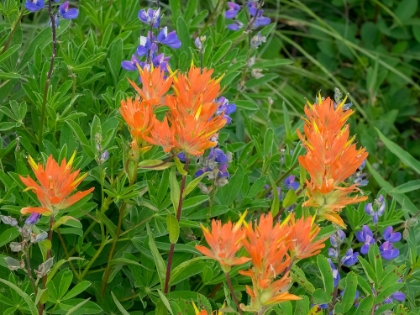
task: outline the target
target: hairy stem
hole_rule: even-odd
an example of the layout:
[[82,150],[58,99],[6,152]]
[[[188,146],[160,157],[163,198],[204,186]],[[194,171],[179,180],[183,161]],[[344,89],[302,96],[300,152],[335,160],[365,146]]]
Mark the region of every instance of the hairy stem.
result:
[[27,273],[34,291],[35,295],[37,294],[37,287],[34,280],[32,272],[30,260],[29,253],[29,246],[26,247],[26,244],[25,246],[26,248],[24,253],[26,260],[26,267]]
[[52,55],[50,61],[50,65],[49,70],[47,74],[47,77],[44,88],[43,100],[41,110],[40,126],[39,127],[38,140],[39,146],[41,146],[42,140],[44,123],[46,111],[47,96],[49,88],[54,67],[54,64],[57,52],[57,38],[55,18],[52,9],[52,0],[48,0],[48,10],[50,18],[52,33]]
[[241,310],[240,305],[236,295],[235,294],[231,281],[229,274],[226,272],[225,271],[225,275],[228,286],[232,297],[236,305],[238,312],[242,315],[242,308]]
[[[50,227],[48,237],[49,242],[50,240],[50,248],[47,250],[46,257],[45,261],[49,261],[48,260],[51,256],[52,237],[53,235],[54,216],[52,214],[50,217]],[[45,289],[46,287],[48,275],[44,275],[42,282],[42,289]],[[45,304],[40,304],[39,309],[39,314],[42,315],[45,307]]]
[[[169,292],[169,285],[171,273],[172,263],[174,250],[175,248],[175,244],[176,243],[172,244],[171,245],[168,257],[168,261],[165,280],[164,292],[165,294]],[[182,210],[183,199],[183,195],[185,188],[186,182],[186,178],[187,174],[186,174],[182,176],[180,191],[180,194],[176,217],[178,222],[180,221]],[[186,160],[186,162],[184,168],[184,169],[187,173],[188,170],[189,164],[189,158],[187,155]]]
[[107,265],[104,276],[102,286],[101,294],[104,296],[106,290],[107,284],[111,269],[110,261],[112,260],[121,230],[122,224],[123,219],[126,206],[127,205],[125,201],[123,201],[119,211],[119,218],[116,232],[116,236],[112,244],[111,250],[108,257]]

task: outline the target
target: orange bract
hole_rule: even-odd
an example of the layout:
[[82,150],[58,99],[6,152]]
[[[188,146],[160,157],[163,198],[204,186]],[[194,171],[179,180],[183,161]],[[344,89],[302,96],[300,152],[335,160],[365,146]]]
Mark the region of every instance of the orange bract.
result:
[[315,225],[312,217],[295,219],[293,214],[291,214],[288,221],[289,232],[287,235],[287,245],[293,257],[300,259],[306,258],[320,253],[320,250],[325,247],[324,243],[327,238],[316,241],[314,240],[320,231],[319,226]]
[[219,262],[224,272],[228,272],[232,266],[243,264],[251,259],[244,257],[235,257],[236,254],[242,246],[242,241],[245,236],[245,232],[242,227],[242,223],[246,213],[246,211],[237,223],[233,224],[229,221],[228,223],[222,225],[221,221],[216,220],[212,220],[212,227],[211,232],[201,224],[205,239],[210,247],[210,249],[204,246],[197,245],[196,249],[204,255],[209,257]]
[[157,68],[153,67],[150,69],[146,68],[139,68],[139,73],[141,80],[142,84],[141,88],[136,85],[133,81],[129,80],[130,83],[138,93],[144,102],[151,106],[158,106],[165,105],[163,96],[167,93],[172,83],[172,77],[165,77],[164,71],[158,67]]
[[307,118],[303,118],[305,122],[304,129],[304,137],[298,130],[297,132],[307,151],[306,155],[299,157],[299,162],[307,171],[310,175],[310,179],[307,183],[307,194],[309,198],[303,205],[315,207],[320,218],[324,218],[344,227],[344,223],[338,214],[345,205],[360,202],[368,197],[349,197],[349,193],[358,192],[357,184],[344,187],[340,186],[346,179],[352,175],[363,162],[368,155],[364,148],[356,149],[353,138],[349,139],[349,129],[345,122],[353,114],[353,110],[344,110],[345,99],[334,108],[336,104],[329,98],[322,100],[319,95],[317,104],[306,104],[305,111]]
[[147,104],[146,102],[142,101],[138,98],[133,99],[129,98],[126,100],[122,100],[121,103],[120,112],[122,116],[127,123],[130,128],[130,132],[133,138],[140,144],[144,141],[145,138],[149,136],[155,120],[155,116],[152,107]]
[[66,163],[66,159],[62,160],[60,166],[50,155],[45,166],[38,164],[29,156],[29,164],[34,172],[39,184],[30,177],[19,176],[21,180],[27,187],[25,190],[33,190],[41,204],[42,207],[26,207],[21,210],[21,214],[36,213],[47,215],[54,214],[59,210],[64,209],[72,205],[87,195],[95,189],[93,188],[80,192],[76,192],[73,196],[69,196],[77,187],[88,174],[80,175],[80,169],[72,172],[71,168],[75,155],[74,153],[69,162]]
[[250,277],[252,281],[253,287],[247,287],[247,292],[251,298],[251,304],[248,306],[241,305],[242,309],[251,312],[258,312],[265,306],[289,300],[296,300],[300,298],[287,292],[291,281],[289,272],[292,262],[287,252],[286,239],[288,231],[284,224],[277,223],[273,226],[273,218],[270,212],[266,215],[262,215],[259,224],[253,228],[252,224],[246,225],[246,237],[243,242],[245,248],[251,257],[252,268],[246,271],[239,271],[240,274]]

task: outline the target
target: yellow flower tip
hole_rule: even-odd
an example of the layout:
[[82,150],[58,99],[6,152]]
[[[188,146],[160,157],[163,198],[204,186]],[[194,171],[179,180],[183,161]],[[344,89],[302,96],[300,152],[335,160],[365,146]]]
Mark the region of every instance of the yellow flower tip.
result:
[[338,110],[342,108],[345,104],[346,101],[348,97],[348,94],[346,94],[346,95],[339,105],[337,106],[336,110]]
[[352,144],[356,137],[355,135],[347,141],[345,145],[345,149],[346,148]]
[[317,98],[319,106],[320,104],[321,106],[323,99],[322,101],[321,91],[321,89],[318,93]]
[[193,301],[192,303],[193,307],[196,314],[199,314],[200,312],[198,308],[197,307]]
[[38,171],[38,165],[30,155],[29,154],[28,161],[28,162],[31,167],[34,171]]
[[248,208],[240,217],[240,218],[235,225],[233,229],[233,231],[235,231],[239,229],[242,225],[243,224],[245,223],[245,218],[247,214]]
[[215,80],[215,84],[221,83],[219,82],[224,78],[225,74],[224,72],[220,77]]
[[139,74],[142,74],[143,73],[143,69],[141,68],[139,64],[136,63],[136,66],[139,72]]
[[208,234],[210,234],[210,231],[202,224],[200,224],[200,226],[203,231],[203,233]]
[[200,104],[195,115],[195,119],[198,120],[200,116],[202,109],[202,104]]
[[88,175],[88,173],[85,173],[81,175],[73,181],[72,185],[75,187],[79,185],[81,181],[82,182]]
[[76,151],[74,151],[74,152],[70,159],[66,165],[66,168],[70,168],[72,165],[72,164],[74,161],[76,155]]
[[309,107],[312,111],[314,107],[312,103],[311,105],[311,101],[310,103],[309,100],[305,98],[306,102],[306,105],[309,106]]
[[319,127],[317,125],[315,121],[313,121],[313,123],[314,129],[316,133],[320,133]]

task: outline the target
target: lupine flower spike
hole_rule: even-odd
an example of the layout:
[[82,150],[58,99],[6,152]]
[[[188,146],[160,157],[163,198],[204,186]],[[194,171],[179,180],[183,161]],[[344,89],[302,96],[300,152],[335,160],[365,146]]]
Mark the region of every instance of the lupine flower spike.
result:
[[250,260],[250,258],[242,257],[236,257],[236,254],[242,246],[242,241],[246,235],[242,225],[247,212],[245,212],[237,223],[233,224],[230,221],[224,225],[218,220],[212,220],[212,226],[211,231],[202,225],[201,226],[206,240],[210,248],[203,246],[197,244],[196,249],[206,256],[219,262],[223,271],[226,273],[230,271],[231,267],[235,265],[240,265],[245,263]]
[[[43,215],[48,215],[55,214],[60,210],[64,209],[72,205],[87,195],[95,189],[93,188],[83,191],[77,192],[71,196],[69,196],[83,180],[87,175],[87,173],[80,175],[80,170],[72,171],[71,169],[75,156],[75,152],[68,162],[64,158],[59,165],[50,155],[45,166],[38,164],[29,155],[28,162],[34,172],[39,184],[30,177],[19,176],[21,180],[27,187],[24,191],[33,190],[41,204],[41,207],[26,207],[21,210],[21,214],[35,213]],[[34,216],[31,222],[37,220]]]
[[298,134],[307,151],[306,155],[299,157],[299,162],[310,175],[310,179],[307,183],[307,191],[308,200],[302,205],[315,208],[318,218],[328,220],[340,226],[346,227],[339,214],[342,208],[349,204],[357,203],[366,200],[367,196],[350,196],[350,194],[358,192],[357,184],[349,185],[344,185],[344,181],[354,173],[368,155],[364,148],[357,149],[353,137],[349,139],[349,128],[345,121],[353,114],[353,110],[344,110],[345,99],[335,107],[334,102],[329,98],[323,100],[319,94],[317,104],[307,104],[305,111],[307,118],[302,118],[305,122],[304,129],[304,137],[298,130]]

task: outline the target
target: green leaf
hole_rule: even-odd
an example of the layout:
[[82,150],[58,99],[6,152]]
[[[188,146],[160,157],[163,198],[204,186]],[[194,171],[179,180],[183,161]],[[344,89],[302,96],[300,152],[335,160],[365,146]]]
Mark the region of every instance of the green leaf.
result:
[[28,294],[27,294],[23,291],[17,286],[11,282],[8,281],[1,278],[0,277],[0,282],[4,283],[6,285],[16,292],[19,296],[23,298],[27,305],[31,314],[34,315],[38,315],[38,311],[35,304],[34,303]]
[[232,41],[227,41],[223,43],[215,53],[212,58],[211,60],[213,65],[217,65],[220,61],[226,54],[230,49],[232,45]]
[[319,269],[321,273],[322,279],[324,285],[324,289],[327,296],[330,296],[331,294],[334,290],[334,281],[331,267],[327,259],[322,255],[318,255],[317,258],[317,264]]
[[369,296],[360,301],[359,305],[354,315],[363,315],[370,314],[373,306],[374,301],[374,297],[373,296]]
[[164,163],[162,160],[158,160],[152,159],[154,160],[144,160],[140,162],[139,161],[138,168],[140,169],[159,170],[163,170],[168,168],[174,165],[174,163],[172,162],[168,162]]
[[77,221],[75,222],[80,222],[79,220],[71,216],[62,216],[56,221],[55,221],[52,229],[55,230],[60,226],[67,223],[67,221],[72,220]]
[[15,54],[19,49],[21,45],[22,44],[17,44],[9,48],[4,52],[1,54],[0,55],[0,64],[6,60],[11,56]]
[[13,227],[4,231],[0,236],[0,247],[2,247],[14,240],[14,239],[20,235],[19,231],[14,227]]
[[197,186],[205,176],[207,176],[208,173],[204,172],[206,173],[204,173],[190,182],[186,187],[183,193],[183,198],[187,197],[189,193],[191,193]]
[[265,133],[264,138],[263,152],[263,156],[266,157],[272,154],[272,149],[274,145],[274,133],[273,129],[269,128],[268,128]]
[[112,291],[111,290],[111,295],[114,302],[119,310],[122,314],[123,315],[129,315],[131,314],[127,312],[118,300]]
[[78,295],[86,290],[91,284],[89,281],[82,281],[76,284],[71,290],[64,295],[61,300],[67,300],[77,296]]
[[405,183],[401,185],[396,187],[389,191],[390,194],[395,193],[399,194],[403,194],[409,192],[420,189],[420,180],[414,180]]
[[172,270],[171,275],[170,283],[171,285],[175,284],[174,281],[178,278],[180,274],[198,262],[204,260],[208,259],[208,257],[204,256],[200,256],[186,261],[180,264]]
[[370,246],[368,254],[370,265],[373,267],[375,275],[375,282],[378,283],[381,278],[382,280],[383,271],[384,271],[382,263],[382,259],[379,250],[378,246],[375,244],[371,246]]
[[81,307],[88,302],[89,302],[90,298],[89,298],[82,301],[73,307],[69,309],[67,313],[66,314],[66,315],[70,315],[72,314]]
[[261,68],[263,69],[268,68],[272,68],[280,66],[292,64],[293,62],[292,60],[288,59],[275,59],[271,60],[264,60],[258,61],[254,64],[253,68]]
[[402,282],[398,282],[393,284],[383,289],[381,289],[379,293],[376,297],[375,302],[376,304],[381,303],[388,297],[395,293],[396,292],[404,286],[404,283]]
[[364,270],[366,275],[371,283],[375,283],[376,277],[374,270],[370,264],[363,258],[359,256],[358,259],[362,266]]
[[295,203],[297,199],[297,197],[296,193],[294,189],[290,189],[287,193],[282,203],[282,206],[285,208],[289,207]]
[[399,3],[395,11],[395,14],[399,19],[401,21],[404,23],[416,14],[418,6],[418,0],[401,0],[403,1],[399,1]]
[[176,172],[175,168],[171,168],[169,177],[170,191],[170,195],[173,207],[174,207],[174,212],[176,216],[180,200],[180,189],[179,184],[176,177]]
[[240,100],[236,100],[235,103],[237,107],[245,110],[256,111],[260,109],[260,108],[256,102],[254,101]]
[[162,289],[163,289],[165,284],[166,270],[166,265],[161,255],[160,254],[158,249],[154,240],[154,237],[151,231],[148,222],[146,225],[149,240],[148,244],[154,260],[158,274],[158,275]]
[[167,228],[169,233],[169,237],[171,244],[176,244],[178,240],[180,232],[180,228],[179,223],[175,216],[171,215],[173,214],[168,213],[166,221],[167,223]]
[[175,315],[174,314],[172,310],[171,306],[168,300],[164,294],[159,290],[157,290],[161,300],[170,313],[171,315]]
[[390,151],[397,156],[400,160],[419,174],[420,174],[420,161],[416,160],[415,158],[402,148],[398,145],[387,138],[378,130],[380,129],[375,128],[381,140]]
[[117,227],[105,214],[98,210],[96,212],[96,216],[100,222],[104,223],[107,228],[107,230],[113,239],[116,240],[116,231]]
[[296,301],[295,312],[294,310],[294,315],[307,315],[309,311],[309,300],[307,296],[300,296],[301,298],[301,300]]
[[354,300],[356,296],[357,284],[358,286],[357,275],[353,272],[352,271],[347,274],[345,281],[346,285],[341,304],[341,312],[345,314],[348,312],[354,303]]

